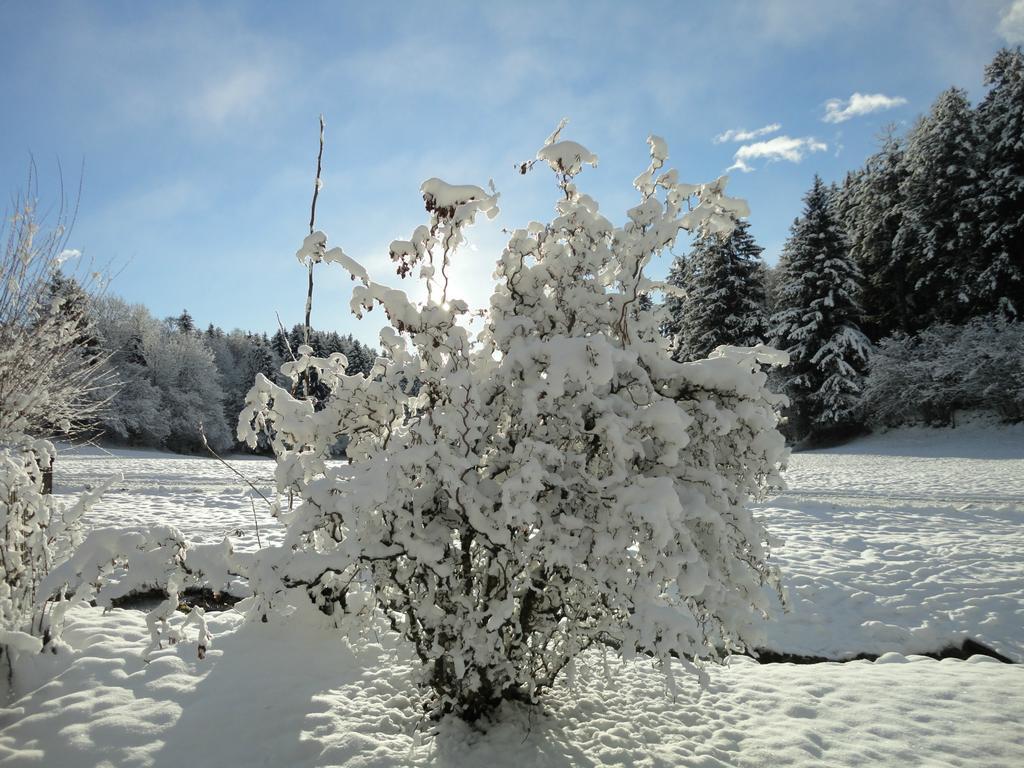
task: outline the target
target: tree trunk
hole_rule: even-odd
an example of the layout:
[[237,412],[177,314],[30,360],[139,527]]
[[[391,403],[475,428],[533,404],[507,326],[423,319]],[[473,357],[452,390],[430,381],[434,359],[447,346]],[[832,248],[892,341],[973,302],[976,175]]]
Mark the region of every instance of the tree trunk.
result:
[[44,495],[52,495],[53,491],[53,460],[52,458],[42,472],[42,491]]

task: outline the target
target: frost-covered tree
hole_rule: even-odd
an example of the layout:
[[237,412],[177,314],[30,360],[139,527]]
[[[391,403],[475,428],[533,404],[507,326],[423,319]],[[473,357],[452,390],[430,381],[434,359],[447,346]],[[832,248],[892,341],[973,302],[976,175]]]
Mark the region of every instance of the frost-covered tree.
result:
[[908,283],[912,291],[916,329],[934,322],[958,322],[972,313],[972,290],[975,283],[974,267],[981,242],[979,229],[980,175],[983,154],[973,110],[963,89],[951,88],[939,96],[928,114],[919,120],[907,138],[904,160],[906,171],[901,185],[902,207],[894,257],[906,267]]
[[194,452],[201,450],[200,424],[214,449],[225,449],[232,444],[223,409],[224,394],[219,373],[214,363],[213,355],[200,335],[179,331],[171,324],[166,323],[143,337],[143,350],[153,382],[161,390],[161,408],[166,415],[169,431],[163,445],[175,451]]
[[760,256],[763,249],[758,246],[749,231],[749,222],[741,220],[729,235],[703,234],[697,238],[690,254],[675,261],[672,275],[682,272],[685,298],[675,299],[672,308],[680,313],[674,324],[677,329],[672,341],[674,359],[681,362],[705,358],[720,345],[751,346],[764,342],[766,334],[765,297]]
[[125,384],[114,396],[113,407],[101,423],[108,435],[134,445],[145,445],[187,452],[203,450],[199,429],[202,424],[212,446],[219,450],[233,445],[224,410],[225,395],[220,372],[214,362],[214,354],[204,334],[182,330],[177,318],[159,322],[142,306],[130,306],[115,298],[104,298],[96,303],[94,310],[100,344],[112,357],[113,362]]
[[1024,311],[1024,140],[1024,53],[1017,48],[1001,50],[985,71],[985,80],[990,89],[977,109],[979,125],[985,144],[985,172],[981,181],[982,263],[977,266],[974,287],[979,311],[998,311],[1011,318],[1019,318]]
[[170,431],[169,420],[161,405],[161,391],[154,381],[147,362],[143,340],[145,334],[154,332],[156,322],[143,307],[130,305],[114,297],[103,297],[94,301],[90,308],[98,345],[110,354],[111,365],[116,370],[119,385],[111,395],[110,405],[99,420],[102,436],[125,444],[160,447]]
[[[454,712],[469,720],[490,714],[506,699],[534,701],[590,646],[605,645],[627,656],[646,653],[661,661],[671,681],[673,667],[755,643],[757,614],[765,608],[763,585],[778,580],[767,560],[766,535],[744,503],[777,481],[785,444],[775,428],[777,397],[767,390],[761,365],[785,360],[775,350],[723,348],[704,361],[674,363],[655,312],[635,309],[642,295],[662,288],[645,277],[645,267],[684,230],[728,232],[747,206],[722,195],[726,179],[703,185],[681,184],[674,170],[665,170],[666,143],[652,136],[650,167],[635,181],[641,197],[622,226],[614,226],[576,185],[577,174],[598,158],[579,144],[561,139],[558,129],[523,171],[540,162],[554,170],[561,193],[553,220],[514,231],[496,266],[497,284],[478,336],[469,336],[466,302],[450,294],[447,283],[466,229],[478,215],[496,216],[498,195],[473,185],[454,186],[432,178],[421,187],[430,221],[389,249],[401,272],[427,281],[429,298],[417,304],[402,291],[379,283],[318,231],[306,238],[298,257],[340,263],[355,280],[351,307],[358,316],[379,307],[388,321],[380,335],[383,351],[368,375],[348,375],[344,356],[316,357],[306,345],[285,369],[295,382],[310,368],[331,390],[321,409],[259,375],[238,428],[249,443],[269,434],[276,454],[278,486],[302,501],[291,511],[277,511],[289,525],[283,544],[259,553],[251,574],[258,617],[312,606],[339,624],[352,614],[380,613],[417,653],[435,712]],[[351,465],[343,470],[323,462],[337,434],[351,434]]]
[[58,211],[54,226],[44,230],[37,219],[30,178],[30,193],[0,219],[0,654],[10,666],[12,654],[38,651],[42,642],[34,635],[37,588],[62,548],[74,542],[77,520],[94,497],[90,494],[73,504],[65,504],[44,491],[44,478],[55,457],[54,446],[46,438],[58,435],[67,436],[88,428],[104,403],[94,393],[103,387],[107,373],[102,357],[87,357],[84,342],[90,328],[78,290],[58,273],[63,260],[73,255],[66,250],[66,218]]
[[869,422],[874,425],[895,426],[920,422],[933,425],[954,424],[956,411],[990,412],[1007,421],[1024,420],[1024,323],[1007,321],[1001,314],[975,317],[963,325],[936,324],[914,335],[897,334],[881,341],[872,357],[865,387],[865,410]]
[[791,363],[781,374],[782,388],[790,400],[788,412],[791,436],[795,439],[826,437],[849,429],[858,423],[862,376],[869,356],[870,344],[859,328],[860,309],[858,303],[860,273],[848,251],[842,230],[832,209],[830,191],[816,175],[813,186],[804,199],[805,205],[802,217],[795,221],[780,260],[778,308],[771,322],[772,345],[789,353]]

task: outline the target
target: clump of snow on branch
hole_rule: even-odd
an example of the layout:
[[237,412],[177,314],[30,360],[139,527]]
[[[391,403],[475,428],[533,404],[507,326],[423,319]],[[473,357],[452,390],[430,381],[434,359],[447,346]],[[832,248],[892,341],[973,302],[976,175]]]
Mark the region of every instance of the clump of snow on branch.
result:
[[[350,306],[357,317],[379,307],[388,321],[380,335],[383,352],[367,375],[346,375],[344,356],[318,357],[305,350],[284,372],[295,381],[311,368],[332,392],[318,407],[259,375],[239,420],[239,440],[268,441],[276,454],[278,491],[295,494],[295,508],[275,510],[288,527],[283,543],[258,553],[250,572],[253,615],[262,619],[311,607],[339,627],[352,615],[381,614],[415,649],[435,712],[454,712],[470,720],[489,714],[506,699],[535,701],[586,647],[600,645],[660,659],[671,681],[677,657],[705,658],[752,646],[777,573],[768,561],[767,534],[744,503],[778,483],[786,448],[776,428],[780,398],[768,391],[762,366],[783,364],[787,356],[769,348],[720,348],[704,361],[675,363],[643,298],[661,286],[645,277],[644,269],[684,231],[728,231],[747,206],[724,195],[725,178],[703,185],[682,184],[664,165],[669,152],[663,139],[650,138],[651,164],[635,183],[641,199],[618,227],[599,213],[596,201],[576,189],[576,175],[598,158],[580,144],[560,139],[563,123],[522,171],[541,160],[555,171],[559,192],[553,220],[514,230],[496,266],[497,283],[480,332],[473,339],[464,324],[467,303],[449,294],[448,273],[476,215],[496,216],[498,195],[475,185],[452,185],[433,178],[421,187],[429,221],[389,249],[398,272],[427,282],[427,301],[414,303],[405,292],[376,282],[349,257],[327,259],[326,235],[313,233],[298,255],[340,262],[356,282]],[[349,468],[331,467],[325,460],[338,434],[349,435]]]

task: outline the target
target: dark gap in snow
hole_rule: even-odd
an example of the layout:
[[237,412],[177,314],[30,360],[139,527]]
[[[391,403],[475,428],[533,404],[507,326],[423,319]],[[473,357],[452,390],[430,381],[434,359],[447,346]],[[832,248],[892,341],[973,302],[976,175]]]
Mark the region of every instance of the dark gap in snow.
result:
[[[882,654],[861,653],[854,656],[839,658],[831,658],[820,656],[793,654],[760,649],[754,653],[746,654],[764,664],[784,663],[801,664],[834,663],[845,663],[853,661],[865,660],[875,662]],[[950,658],[965,660],[974,655],[984,655],[1006,664],[1012,664],[1016,662],[982,643],[968,638],[960,645],[949,645],[938,651],[920,652],[915,654],[939,660]]]
[[[228,610],[243,598],[224,592],[215,591],[208,588],[189,588],[179,595],[179,611],[187,612],[194,607],[201,607],[207,612],[218,612]],[[167,594],[163,589],[154,588],[146,591],[133,592],[127,595],[112,599],[111,607],[134,610],[149,611],[155,608],[167,599]]]

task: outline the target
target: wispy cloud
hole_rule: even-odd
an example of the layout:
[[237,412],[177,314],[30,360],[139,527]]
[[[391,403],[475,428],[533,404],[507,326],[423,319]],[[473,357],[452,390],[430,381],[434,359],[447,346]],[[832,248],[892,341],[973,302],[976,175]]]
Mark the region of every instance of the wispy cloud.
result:
[[868,94],[854,93],[848,100],[836,99],[829,99],[825,105],[826,110],[822,121],[829,123],[841,123],[853,118],[871,113],[891,109],[906,104],[907,100],[902,97],[892,97],[881,94]]
[[1013,0],[1002,15],[997,29],[1000,35],[1008,42],[1012,44],[1024,44],[1024,0]]
[[727,170],[738,170],[744,172],[750,172],[755,169],[750,165],[750,161],[761,159],[771,162],[784,161],[798,164],[807,154],[828,150],[828,145],[812,137],[801,137],[797,138],[783,135],[766,141],[758,142],[741,146],[736,152],[734,158],[734,164]]
[[130,124],[159,123],[168,131],[181,125],[200,135],[223,130],[229,123],[238,128],[252,119],[284,110],[281,102],[290,92],[281,87],[294,71],[294,44],[283,41],[236,12],[201,5],[159,6],[115,17],[102,6],[80,6],[62,18],[54,31],[66,60],[76,62],[59,81],[59,88],[91,94],[91,118],[101,125],[115,120]]
[[209,124],[220,127],[227,123],[232,117],[248,114],[260,108],[266,103],[271,87],[272,78],[268,70],[247,66],[236,70],[214,74],[190,99],[186,105],[190,118],[197,124]]
[[756,138],[778,132],[782,127],[780,123],[772,123],[754,130],[734,129],[730,129],[715,137],[714,143],[719,144],[729,142],[740,142],[749,141]]
[[184,213],[205,207],[205,187],[197,182],[184,178],[168,180],[143,188],[137,187],[124,195],[112,200],[95,214],[95,218],[104,223],[125,222],[154,224],[171,220]]

